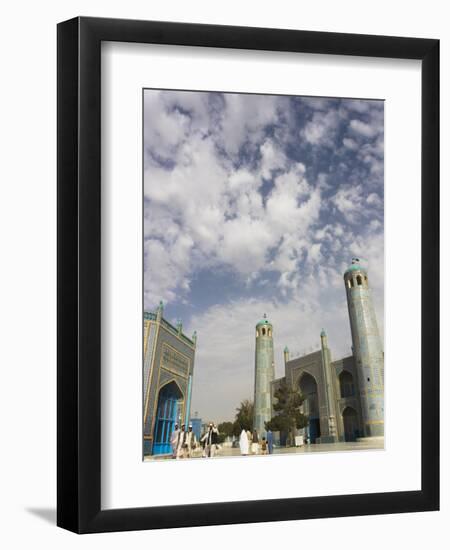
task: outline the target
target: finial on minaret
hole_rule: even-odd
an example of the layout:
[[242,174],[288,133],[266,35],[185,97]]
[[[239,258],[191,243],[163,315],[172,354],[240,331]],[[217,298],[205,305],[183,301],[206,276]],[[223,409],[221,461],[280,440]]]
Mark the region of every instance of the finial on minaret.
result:
[[267,319],[267,315],[265,312],[263,315],[264,320],[265,319]]
[[182,323],[181,319],[178,319],[177,322],[176,326],[178,334],[181,335],[182,331]]
[[192,338],[192,340],[196,346],[197,340],[197,333],[196,329],[193,333]]
[[285,365],[288,362],[290,357],[289,350],[288,346],[285,346],[284,351],[284,359]]
[[324,329],[322,328],[320,335],[321,339],[321,344],[322,348],[328,348],[327,335]]
[[162,318],[164,309],[163,301],[161,300],[160,300],[157,310],[157,319],[159,322]]

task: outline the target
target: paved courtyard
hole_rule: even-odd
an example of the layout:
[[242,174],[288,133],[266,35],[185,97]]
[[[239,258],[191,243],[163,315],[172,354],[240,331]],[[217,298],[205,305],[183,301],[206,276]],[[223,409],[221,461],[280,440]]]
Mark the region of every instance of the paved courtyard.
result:
[[[287,454],[298,454],[324,452],[340,452],[353,451],[380,450],[384,448],[384,438],[376,439],[370,439],[366,441],[350,442],[343,442],[331,444],[317,444],[305,445],[297,447],[284,447],[274,448],[274,455]],[[237,457],[241,456],[239,447],[221,446],[220,450],[216,455],[217,458],[230,457]],[[145,457],[145,461],[169,459],[172,457],[165,455]],[[201,458],[201,449],[199,449],[193,458]],[[264,455],[256,455],[261,457]]]

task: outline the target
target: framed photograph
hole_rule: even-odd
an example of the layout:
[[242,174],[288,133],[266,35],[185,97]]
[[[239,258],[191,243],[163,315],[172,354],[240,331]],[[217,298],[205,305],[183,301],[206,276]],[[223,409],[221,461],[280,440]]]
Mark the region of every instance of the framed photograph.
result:
[[439,501],[439,40],[81,17],[58,24],[58,526],[81,533],[437,510]]

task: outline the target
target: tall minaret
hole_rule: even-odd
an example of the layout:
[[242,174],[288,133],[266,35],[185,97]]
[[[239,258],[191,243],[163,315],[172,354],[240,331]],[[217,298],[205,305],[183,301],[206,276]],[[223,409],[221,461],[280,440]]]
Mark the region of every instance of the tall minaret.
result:
[[326,333],[323,328],[320,335],[321,341],[322,373],[324,384],[324,394],[325,398],[321,409],[321,442],[325,443],[336,442],[337,440],[336,416],[335,407],[335,397],[331,367],[331,354],[328,345],[328,341]]
[[363,431],[365,437],[384,436],[384,358],[382,345],[379,333],[369,285],[367,269],[362,266],[358,258],[352,258],[352,264],[346,271],[344,275],[353,345],[353,353],[355,358],[362,412]]
[[271,383],[275,377],[273,337],[273,327],[264,313],[264,318],[256,324],[255,369],[254,404],[254,417],[253,426],[257,431],[260,437],[266,433],[265,422],[271,420]]

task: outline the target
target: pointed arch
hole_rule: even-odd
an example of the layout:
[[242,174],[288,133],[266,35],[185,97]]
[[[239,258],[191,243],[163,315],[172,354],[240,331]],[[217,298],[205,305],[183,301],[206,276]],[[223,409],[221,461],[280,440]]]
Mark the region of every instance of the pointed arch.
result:
[[359,437],[359,425],[358,416],[356,410],[350,406],[346,406],[342,413],[342,416],[344,428],[344,436],[346,442],[356,441],[357,437]]
[[158,393],[157,409],[153,433],[153,441],[152,454],[167,454],[171,453],[171,449],[170,438],[173,432],[175,425],[181,418],[184,395],[178,383],[175,379],[171,379],[161,386]]
[[181,387],[178,382],[175,378],[170,378],[172,379],[168,380],[161,385],[159,389],[159,393],[165,388],[171,384],[173,384],[176,386],[177,390],[181,395],[181,398],[184,399],[184,393]]
[[308,417],[307,436],[310,443],[315,443],[316,439],[320,437],[320,418],[318,392],[318,385],[315,377],[305,370],[298,379],[298,386],[302,395],[305,399],[302,406],[304,414]]

